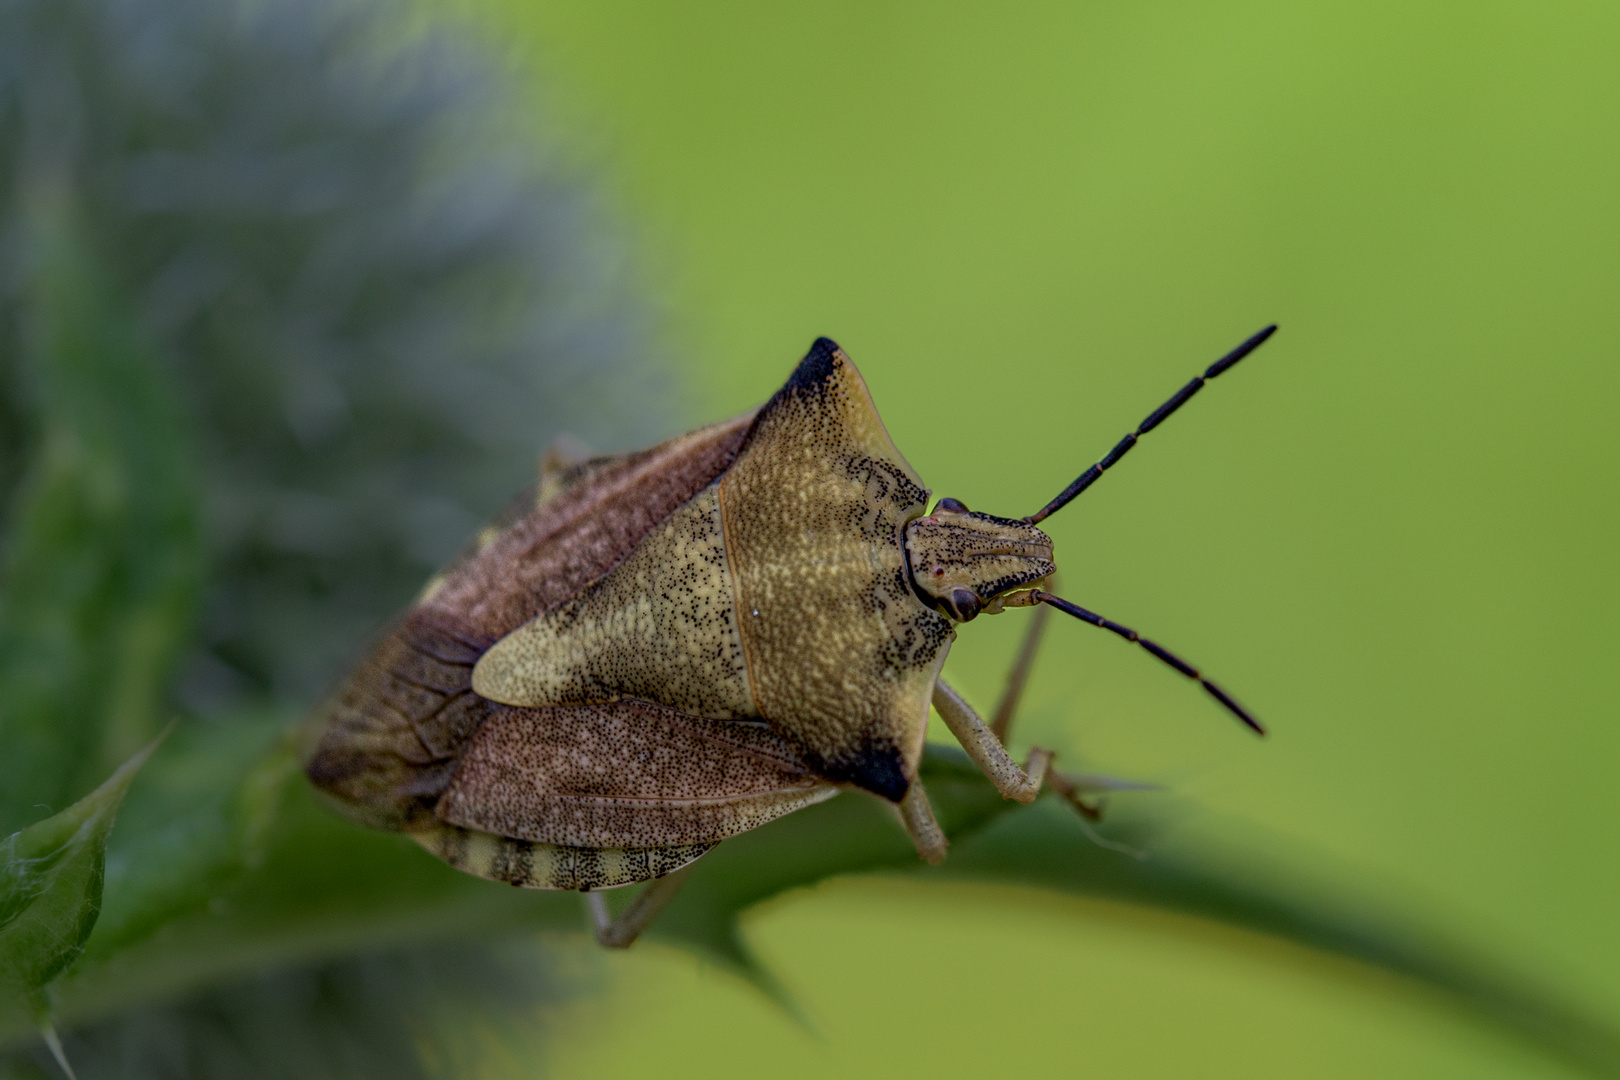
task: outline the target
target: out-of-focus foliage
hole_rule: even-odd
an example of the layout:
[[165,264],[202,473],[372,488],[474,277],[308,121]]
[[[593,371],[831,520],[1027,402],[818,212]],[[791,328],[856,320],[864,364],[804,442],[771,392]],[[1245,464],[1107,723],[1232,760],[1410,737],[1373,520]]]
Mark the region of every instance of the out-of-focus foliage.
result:
[[43,428],[47,372],[26,370],[29,184],[69,190],[99,257],[156,349],[161,391],[188,420],[183,453],[201,488],[208,589],[180,691],[193,711],[212,712],[267,695],[284,700],[317,694],[356,647],[483,518],[529,479],[537,449],[562,426],[606,444],[643,437],[660,394],[646,393],[639,320],[616,290],[617,255],[591,227],[591,205],[518,127],[490,57],[443,33],[401,38],[400,13],[383,1],[10,0],[0,5],[0,194],[8,262],[0,314],[0,484],[8,493],[23,477]]
[[19,1004],[38,1009],[38,993],[79,957],[99,915],[104,877],[105,845],[119,805],[135,775],[155,747],[150,745],[121,767],[100,787],[68,808],[0,841],[0,991],[20,993],[24,1000],[6,1002],[15,1009]]
[[[533,1006],[564,989],[550,979],[533,931],[581,928],[578,897],[517,891],[456,873],[399,836],[362,831],[325,812],[301,778],[287,732],[334,672],[492,508],[524,483],[540,445],[564,426],[602,443],[624,443],[659,426],[635,312],[617,291],[612,253],[593,237],[589,204],[522,140],[501,129],[504,101],[481,56],[368,0],[0,0],[0,281],[0,472],[6,493],[0,628],[0,834],[10,833],[0,916],[10,927],[44,914],[74,926],[45,951],[0,927],[9,990],[43,990],[81,1076],[413,1076],[464,1072],[487,1040],[532,1019]],[[1088,842],[1074,817],[1003,802],[958,753],[930,750],[926,779],[959,848],[945,867],[925,871],[883,807],[849,795],[729,842],[704,860],[654,932],[774,989],[738,937],[737,914],[761,899],[835,874],[882,870],[1022,881],[1216,918],[1405,973],[1480,1016],[1596,1072],[1620,1072],[1620,1047],[1605,1029],[1346,893],[1284,887],[1236,858],[1176,848],[1167,809],[1121,819],[1119,836],[1158,852],[1147,863]],[[131,787],[107,849],[101,915],[88,939],[101,837],[125,774],[76,803],[174,715],[181,722]],[[35,1009],[0,1002],[0,1075],[40,1076],[55,1068],[35,1032]]]
[[26,284],[20,292],[19,347],[32,386],[37,445],[7,521],[4,595],[0,599],[0,714],[8,752],[0,760],[0,828],[15,828],[71,801],[131,754],[162,723],[172,670],[190,632],[203,569],[196,525],[198,509],[187,428],[170,385],[155,374],[156,358],[87,249],[85,231],[58,170],[43,166],[16,194],[25,211],[18,230]]
[[[265,749],[482,518],[528,481],[541,446],[564,427],[601,445],[645,441],[662,408],[638,310],[619,288],[619,259],[581,185],[519,132],[498,65],[474,43],[415,24],[410,11],[379,0],[5,0],[0,3],[0,516],[0,833],[20,852],[175,715],[184,722],[124,815],[107,860],[107,913],[95,940],[104,957],[205,905],[255,861],[293,771]],[[141,972],[68,1043],[88,1075],[317,1074],[314,1057],[337,1074],[403,1075],[454,1057],[426,1013],[474,985],[519,1007],[546,987],[485,949],[352,960],[356,949],[338,941],[300,950],[280,945],[252,957],[242,988],[186,999],[193,986]],[[64,965],[84,942],[70,933],[50,966]]]
[[[67,1041],[69,1061],[80,1076],[299,1078],[321,1080],[365,1076],[461,1075],[471,1073],[494,1040],[518,1037],[514,1017],[530,1006],[556,998],[546,951],[530,939],[516,938],[495,951],[467,941],[366,952],[310,965],[266,966],[209,992],[152,1008],[136,1003],[115,1022],[94,1025]],[[14,1061],[16,1072],[46,1066],[43,1053],[35,1052],[31,1062]]]

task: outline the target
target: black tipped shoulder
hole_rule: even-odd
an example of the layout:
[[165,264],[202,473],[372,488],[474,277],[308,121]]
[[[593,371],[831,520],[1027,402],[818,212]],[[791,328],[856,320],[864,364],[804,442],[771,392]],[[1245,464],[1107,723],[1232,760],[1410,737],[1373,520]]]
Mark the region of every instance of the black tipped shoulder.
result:
[[825,392],[826,386],[835,378],[841,351],[837,343],[826,337],[819,337],[814,342],[777,396],[800,394],[818,395]]
[[840,368],[848,362],[839,345],[829,337],[818,337],[784,384],[758,411],[745,441],[745,447],[753,442],[755,433],[767,419],[788,401],[826,398],[838,384]]

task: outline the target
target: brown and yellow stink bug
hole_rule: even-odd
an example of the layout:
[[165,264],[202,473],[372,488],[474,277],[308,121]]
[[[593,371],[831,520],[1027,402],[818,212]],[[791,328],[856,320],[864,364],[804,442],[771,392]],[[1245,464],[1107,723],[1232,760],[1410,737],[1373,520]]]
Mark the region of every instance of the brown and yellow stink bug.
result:
[[[1084,810],[1073,779],[1048,768],[1053,755],[1036,748],[1021,769],[1002,747],[1009,718],[1039,630],[1037,620],[991,727],[939,676],[957,624],[1010,607],[1052,606],[1135,642],[1203,687],[1256,732],[1261,726],[1224,692],[1162,646],[1042,589],[1055,572],[1051,539],[1036,526],[1080,493],[1206,383],[1262,344],[1276,328],[1268,326],[1196,377],[1037,514],[1017,520],[976,512],[948,497],[928,511],[929,492],[889,438],[860,375],[834,342],[818,339],[784,386],[761,408],[634,454],[543,465],[539,491],[429,584],[416,604],[323,709],[306,772],[347,814],[370,826],[402,831],[459,870],[520,886],[590,892],[599,941],[627,946],[675,892],[690,865],[722,840],[855,787],[894,803],[922,858],[938,862],[947,846],[917,774],[931,704],[1004,797],[1030,803],[1047,782]],[[620,918],[610,921],[598,890],[654,881]]]

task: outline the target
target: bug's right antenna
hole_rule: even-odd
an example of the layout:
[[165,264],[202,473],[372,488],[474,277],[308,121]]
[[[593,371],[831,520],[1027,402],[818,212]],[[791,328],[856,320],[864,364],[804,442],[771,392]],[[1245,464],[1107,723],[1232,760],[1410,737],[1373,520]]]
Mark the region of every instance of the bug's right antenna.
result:
[[1215,683],[1204,676],[1198,669],[1157,643],[1140,635],[1136,631],[1062,598],[1038,589],[1028,594],[1031,602],[1049,605],[1089,624],[1112,632],[1128,641],[1139,645],[1158,659],[1183,675],[1199,683],[1207,693],[1255,733],[1264,736],[1267,732],[1257,719]]
[[1264,343],[1277,329],[1277,324],[1272,324],[1254,334],[1183,387],[1145,419],[1135,432],[1128,434],[1100,461],[1092,465],[1042,509],[1024,520],[1030,524],[1037,524],[1062,508],[1090,486],[1108,469],[1118,462],[1136,443],[1139,438],[1160,424],[1200,390],[1205,384],[1233,366]]

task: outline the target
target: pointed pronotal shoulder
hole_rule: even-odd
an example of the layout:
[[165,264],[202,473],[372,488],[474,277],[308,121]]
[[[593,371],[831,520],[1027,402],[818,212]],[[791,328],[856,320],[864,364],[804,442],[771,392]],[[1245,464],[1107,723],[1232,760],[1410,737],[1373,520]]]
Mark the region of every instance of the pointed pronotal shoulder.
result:
[[862,376],[844,351],[831,338],[818,338],[782,387],[758,410],[744,447],[766,437],[782,438],[782,428],[792,428],[796,437],[811,442],[837,443],[894,469],[926,497],[925,484],[890,437]]

